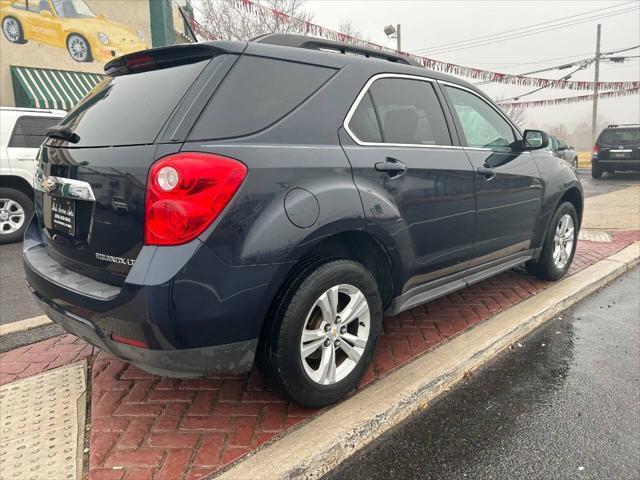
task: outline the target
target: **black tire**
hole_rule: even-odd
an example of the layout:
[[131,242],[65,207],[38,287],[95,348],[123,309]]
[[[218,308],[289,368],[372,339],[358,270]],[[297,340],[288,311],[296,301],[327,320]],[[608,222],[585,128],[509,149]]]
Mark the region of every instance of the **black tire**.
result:
[[[24,37],[24,31],[22,26],[20,22],[16,17],[10,16],[6,16],[2,21],[2,30],[5,37],[9,42],[17,44],[24,44],[28,42]],[[7,33],[8,22],[16,22],[18,30],[17,36],[13,35]]]
[[[22,241],[24,233],[34,213],[34,207],[33,200],[21,191],[10,188],[0,188],[0,244],[7,244]],[[17,230],[9,232],[11,226],[7,218],[3,218],[5,211],[5,205],[7,201],[16,202],[20,207],[24,214],[23,220],[21,225]]]
[[[383,312],[381,298],[376,281],[369,271],[359,263],[346,260],[333,260],[326,263],[316,263],[300,271],[290,282],[274,310],[270,328],[265,334],[264,344],[259,364],[266,376],[298,403],[309,408],[319,408],[338,401],[354,389],[365,372],[372,358],[382,323]],[[343,379],[328,385],[324,385],[316,382],[306,373],[301,356],[301,336],[306,325],[308,315],[319,298],[331,288],[344,283],[355,287],[365,296],[369,309],[369,334],[361,356],[351,371]],[[360,325],[360,320],[357,316],[355,323]]]
[[598,179],[602,178],[603,172],[602,170],[597,163],[593,162],[592,163],[591,172],[593,180],[594,179]]
[[[77,62],[83,63],[88,62],[92,62],[93,60],[90,44],[84,36],[76,33],[71,33],[67,38],[66,42],[67,50],[72,59]],[[80,46],[83,45],[83,54],[80,53],[80,50],[75,50],[74,47],[76,46]]]
[[[557,209],[552,219],[543,244],[543,249],[537,261],[531,261],[526,263],[526,268],[528,272],[539,278],[547,280],[556,280],[564,276],[570,267],[575,253],[579,229],[578,216],[575,207],[569,202],[564,202]],[[574,232],[571,252],[565,264],[560,268],[555,263],[553,257],[554,251],[556,230],[560,221],[566,214],[572,217]]]

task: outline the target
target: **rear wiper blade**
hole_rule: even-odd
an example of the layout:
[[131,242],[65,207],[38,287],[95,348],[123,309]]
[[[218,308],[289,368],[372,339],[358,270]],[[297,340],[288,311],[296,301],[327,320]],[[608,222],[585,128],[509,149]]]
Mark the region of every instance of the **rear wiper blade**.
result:
[[65,140],[71,143],[77,143],[80,141],[80,137],[76,133],[72,132],[70,128],[65,126],[55,126],[47,129],[45,133],[47,137],[60,139]]

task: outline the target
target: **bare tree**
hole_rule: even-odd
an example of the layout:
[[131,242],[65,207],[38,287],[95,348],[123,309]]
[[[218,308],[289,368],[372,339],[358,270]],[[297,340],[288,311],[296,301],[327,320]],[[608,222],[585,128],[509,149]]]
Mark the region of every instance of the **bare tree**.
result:
[[524,128],[527,120],[526,117],[526,113],[525,108],[506,103],[508,104],[500,104],[501,108],[514,123],[521,128]]
[[[564,138],[568,143],[576,147],[577,150],[582,151],[590,151],[593,147],[591,135],[591,125],[590,120],[578,123],[572,133],[568,134],[566,138]],[[611,122],[603,118],[598,124],[597,131],[598,133],[604,129]]]
[[306,34],[306,22],[311,22],[313,17],[311,13],[304,9],[305,0],[265,0],[256,2],[259,6],[251,6],[251,10],[243,2],[236,0],[201,0],[199,12],[200,22],[205,33],[210,39],[245,41],[260,35],[272,33],[291,33]]
[[565,125],[563,124],[558,124],[553,126],[549,129],[549,133],[557,138],[564,139],[566,139],[568,135],[568,131]]
[[346,19],[340,22],[338,30],[339,32],[354,38],[355,39],[360,39],[362,36],[361,32],[356,29],[353,25],[351,21]]

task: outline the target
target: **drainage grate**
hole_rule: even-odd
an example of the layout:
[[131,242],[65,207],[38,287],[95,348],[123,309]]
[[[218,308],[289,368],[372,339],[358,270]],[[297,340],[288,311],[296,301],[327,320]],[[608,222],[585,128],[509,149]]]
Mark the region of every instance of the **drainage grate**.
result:
[[16,480],[45,479],[76,479],[80,477],[82,462],[81,445],[83,440],[86,386],[86,368],[84,363],[57,369],[0,387],[0,478]]

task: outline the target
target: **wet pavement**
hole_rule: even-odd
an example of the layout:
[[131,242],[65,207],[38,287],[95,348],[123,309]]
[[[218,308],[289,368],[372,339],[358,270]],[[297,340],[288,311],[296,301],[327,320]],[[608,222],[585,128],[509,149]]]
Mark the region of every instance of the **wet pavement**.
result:
[[583,187],[585,197],[588,197],[605,194],[610,192],[636,185],[640,182],[640,173],[636,172],[619,172],[612,174],[605,173],[601,179],[592,179],[590,169],[581,169],[578,170],[578,175]]
[[540,479],[639,479],[640,474],[640,276],[636,268],[524,339],[475,374],[471,378],[436,401],[422,414],[405,422],[351,458],[324,479],[506,479],[517,478]]

